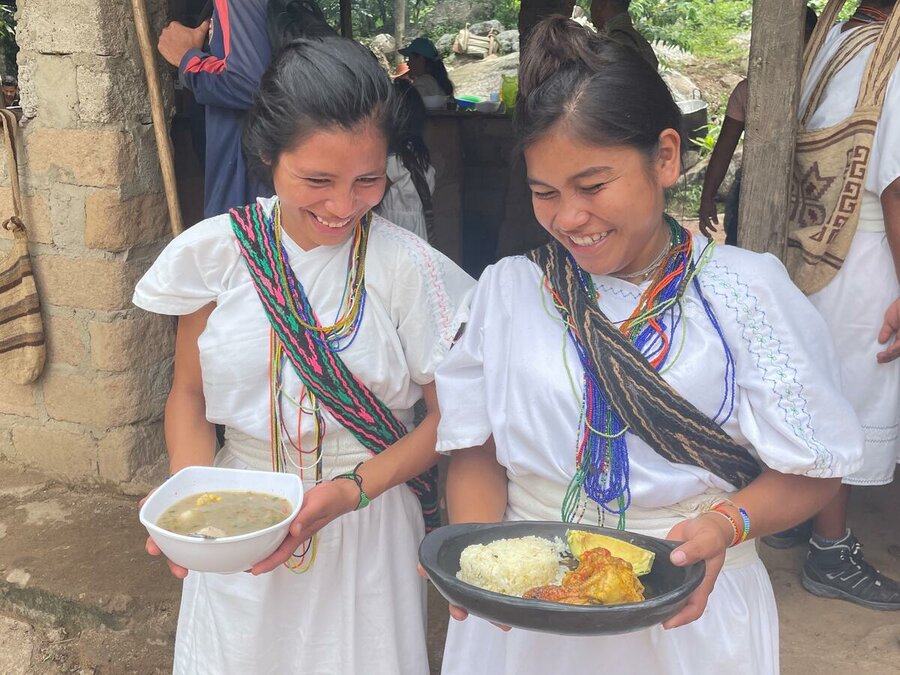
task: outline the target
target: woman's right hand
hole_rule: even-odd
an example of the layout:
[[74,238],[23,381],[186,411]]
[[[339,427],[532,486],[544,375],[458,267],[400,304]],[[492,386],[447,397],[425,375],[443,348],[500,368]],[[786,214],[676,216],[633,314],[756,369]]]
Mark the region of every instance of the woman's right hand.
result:
[[[189,569],[180,566],[167,559],[165,560],[173,576],[179,579],[183,579],[188,575]],[[148,535],[145,545],[145,549],[148,554],[155,556],[161,556],[162,552],[155,542]],[[156,490],[154,487],[139,503],[139,508],[143,506],[146,501]]]
[[[462,621],[468,618],[469,614],[465,609],[452,603],[448,603],[449,614],[454,619],[458,621]],[[417,564],[417,568],[418,572],[423,578],[428,579],[427,574],[421,564]],[[512,627],[501,624],[490,622],[498,628],[504,631],[509,631]]]

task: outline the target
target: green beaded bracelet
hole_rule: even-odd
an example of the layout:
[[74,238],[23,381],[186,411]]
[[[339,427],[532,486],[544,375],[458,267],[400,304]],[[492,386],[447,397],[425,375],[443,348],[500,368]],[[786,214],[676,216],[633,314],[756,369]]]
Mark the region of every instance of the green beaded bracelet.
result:
[[364,491],[362,484],[362,477],[357,472],[360,466],[362,466],[363,462],[358,463],[352,471],[340,474],[332,478],[332,481],[339,479],[346,479],[353,480],[359,489],[360,494],[360,498],[358,503],[354,510],[359,510],[369,505],[371,501]]

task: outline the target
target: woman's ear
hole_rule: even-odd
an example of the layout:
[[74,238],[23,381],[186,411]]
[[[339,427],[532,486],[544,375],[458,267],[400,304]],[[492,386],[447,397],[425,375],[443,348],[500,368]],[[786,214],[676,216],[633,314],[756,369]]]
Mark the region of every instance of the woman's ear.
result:
[[661,185],[665,188],[671,187],[677,183],[681,173],[681,137],[676,130],[669,128],[662,131],[659,137],[656,163],[657,177]]

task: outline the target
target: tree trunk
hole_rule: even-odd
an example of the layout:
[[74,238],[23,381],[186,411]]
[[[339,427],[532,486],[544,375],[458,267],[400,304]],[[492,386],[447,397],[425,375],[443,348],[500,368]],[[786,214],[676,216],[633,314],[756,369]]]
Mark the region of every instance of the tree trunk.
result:
[[353,38],[352,21],[351,0],[339,0],[340,22],[340,31],[342,36],[348,38]]
[[749,73],[749,97],[746,116],[743,174],[740,199],[738,243],[743,247],[760,252],[771,252],[783,260],[787,237],[787,216],[796,132],[802,58],[805,0],[754,0]]
[[554,14],[561,14],[565,16],[571,16],[574,5],[574,0],[522,0],[520,8],[518,23],[520,50],[524,47],[529,33],[541,19]]
[[[406,23],[406,6],[407,0],[394,0],[394,19],[395,29],[394,34],[397,51],[404,46],[405,31]],[[395,61],[402,58],[399,53],[395,53]]]

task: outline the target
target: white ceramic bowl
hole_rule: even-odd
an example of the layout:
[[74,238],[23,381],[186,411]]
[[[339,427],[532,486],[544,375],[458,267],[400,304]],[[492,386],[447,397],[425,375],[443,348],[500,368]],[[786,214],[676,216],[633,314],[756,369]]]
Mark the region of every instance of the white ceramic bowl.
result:
[[[302,482],[297,475],[282,473],[195,466],[183,469],[171,477],[147,499],[140,511],[139,518],[153,540],[168,559],[191,570],[228,574],[243,571],[270,555],[286,537],[289,525],[299,512],[303,496]],[[291,514],[279,523],[255,532],[210,540],[174,533],[159,527],[156,523],[165,510],[183,498],[195,494],[224,490],[246,490],[271,494],[287,499],[293,506]]]
[[430,110],[442,110],[446,108],[447,96],[443,95],[431,95],[429,96],[423,96],[422,98],[426,108]]

